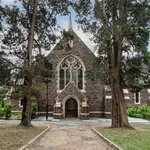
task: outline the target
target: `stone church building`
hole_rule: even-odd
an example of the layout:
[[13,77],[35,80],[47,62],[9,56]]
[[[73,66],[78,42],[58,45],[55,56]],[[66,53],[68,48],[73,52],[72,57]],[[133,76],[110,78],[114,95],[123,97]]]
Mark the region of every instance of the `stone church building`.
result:
[[[49,114],[53,115],[54,118],[64,118],[74,116],[83,119],[87,119],[91,116],[97,116],[102,117],[104,114],[104,86],[96,82],[92,82],[91,80],[86,79],[86,70],[92,67],[92,63],[95,59],[95,55],[91,51],[78,36],[78,35],[73,31],[71,21],[69,25],[69,30],[73,35],[73,40],[67,40],[63,37],[60,41],[54,48],[47,57],[50,62],[52,63],[55,74],[55,79],[54,77],[49,85],[49,98],[48,100]],[[40,99],[38,106],[38,112],[45,112],[45,103]]]
[[[47,57],[50,62],[52,63],[53,69],[55,73],[55,77],[50,81],[48,89],[48,112],[49,116],[53,116],[55,118],[59,118],[76,117],[82,119],[87,119],[90,117],[101,117],[106,118],[111,117],[111,91],[109,86],[103,85],[95,81],[86,78],[86,71],[91,68],[93,63],[95,60],[95,56],[92,52],[80,38],[73,30],[71,20],[70,21],[69,26],[69,30],[73,35],[73,39],[68,39],[62,38],[59,43],[58,42],[54,48]],[[142,103],[147,102],[150,106],[150,89],[145,88],[139,93],[131,93],[129,89],[124,89],[125,100],[129,103],[133,104],[137,106]],[[44,96],[37,100],[37,111],[38,115],[45,115],[46,111],[46,106],[47,100]],[[21,106],[21,102],[18,102],[18,106],[22,107]],[[13,107],[14,111],[18,109],[17,107]]]

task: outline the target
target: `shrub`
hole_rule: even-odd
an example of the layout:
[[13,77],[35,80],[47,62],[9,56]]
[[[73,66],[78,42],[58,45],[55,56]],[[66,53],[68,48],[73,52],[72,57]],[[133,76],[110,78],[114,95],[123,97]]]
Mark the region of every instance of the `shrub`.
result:
[[[4,116],[4,108],[0,106],[0,118],[3,118]],[[1,105],[1,104],[0,103],[0,105]]]
[[11,102],[9,102],[5,104],[4,107],[4,116],[7,120],[8,119],[11,117],[11,112],[12,106],[13,106]]
[[15,114],[13,114],[11,115],[11,119],[20,120],[22,116],[22,108],[19,113]]
[[32,117],[31,115],[32,118],[36,116],[37,108],[37,103],[36,102],[32,102],[31,106],[33,107],[31,107]]
[[146,119],[150,119],[150,105],[149,107],[147,103],[143,103],[145,104],[140,105],[136,108],[133,106],[129,104],[128,107],[128,114],[130,117],[141,118]]
[[4,87],[0,87],[0,101],[2,101],[5,97],[5,95],[7,91],[7,89],[3,86]]
[[[36,102],[32,102],[31,105],[31,118],[32,118],[36,117],[37,107],[37,103]],[[19,113],[12,115],[11,119],[21,119],[22,117],[22,110],[23,112],[22,108]]]
[[[0,118],[2,118],[9,119],[11,116],[11,112],[12,106],[13,106],[11,102],[9,102],[5,104],[4,107],[2,107],[0,102]],[[32,118],[36,116],[37,108],[37,103],[36,102],[32,102],[32,106],[31,104],[32,108],[31,109],[32,117],[31,115]],[[13,114],[13,119],[21,119],[22,113],[22,109],[18,114],[14,115]]]
[[0,103],[0,118],[2,118],[9,119],[11,116],[11,112],[12,106],[13,106],[11,102],[9,102],[5,104],[3,108]]
[[141,118],[148,119],[150,119],[150,106],[147,105],[147,103],[145,103],[143,104],[139,106],[138,105],[137,112],[137,113],[141,115]]
[[129,103],[128,105],[128,115],[131,117],[136,117],[137,111],[137,109],[131,105]]

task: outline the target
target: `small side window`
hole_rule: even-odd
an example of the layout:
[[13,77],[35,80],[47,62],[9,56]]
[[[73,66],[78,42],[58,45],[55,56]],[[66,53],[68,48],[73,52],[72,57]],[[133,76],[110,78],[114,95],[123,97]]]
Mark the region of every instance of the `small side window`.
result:
[[135,94],[135,104],[140,104],[140,92],[135,92],[134,96]]
[[19,100],[19,107],[23,107],[23,101],[24,103],[23,99],[23,98]]

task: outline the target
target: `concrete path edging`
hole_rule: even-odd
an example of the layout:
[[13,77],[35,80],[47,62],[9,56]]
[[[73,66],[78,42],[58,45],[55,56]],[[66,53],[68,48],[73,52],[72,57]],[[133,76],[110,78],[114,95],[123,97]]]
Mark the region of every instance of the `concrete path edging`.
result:
[[94,128],[91,129],[97,134],[105,141],[112,147],[116,149],[117,150],[124,150],[122,149],[113,142],[108,139],[105,137],[99,132]]
[[50,126],[47,127],[47,128],[38,135],[33,139],[29,141],[26,145],[22,146],[19,150],[24,150],[27,146],[31,144],[36,140],[50,129]]

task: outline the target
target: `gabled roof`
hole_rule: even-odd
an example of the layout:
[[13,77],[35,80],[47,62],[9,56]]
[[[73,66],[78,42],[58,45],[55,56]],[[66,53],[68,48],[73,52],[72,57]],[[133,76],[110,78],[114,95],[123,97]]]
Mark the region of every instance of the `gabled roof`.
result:
[[[75,32],[73,29],[71,17],[70,15],[69,17],[68,32],[70,31],[74,36],[73,41],[73,46],[72,50],[76,49],[78,47],[76,46],[81,47],[81,50],[86,50],[85,53],[90,53],[95,56],[93,53],[88,47],[81,39]],[[65,48],[64,44],[65,45],[68,41],[65,41],[67,40],[63,37],[62,38],[51,51],[48,55],[47,57],[48,57],[52,54],[53,54],[55,50],[61,50]]]
[[[84,52],[89,53],[91,53],[94,57],[95,55],[94,54],[82,40],[74,31],[73,29],[69,30],[74,34],[73,43],[73,48],[70,50],[73,50],[77,48],[78,47],[76,46],[81,47],[82,50],[87,50]],[[62,38],[51,51],[47,56],[48,58],[49,56],[49,55],[53,54],[55,50],[60,50],[64,49],[64,46],[66,43],[67,42],[63,36]]]

